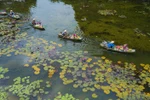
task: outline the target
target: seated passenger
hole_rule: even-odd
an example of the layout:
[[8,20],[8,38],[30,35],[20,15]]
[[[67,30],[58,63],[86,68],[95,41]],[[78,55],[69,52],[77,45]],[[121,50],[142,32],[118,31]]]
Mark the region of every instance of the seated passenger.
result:
[[126,51],[128,50],[128,45],[126,44],[123,45],[123,50]]
[[67,30],[64,30],[62,33],[63,36],[67,36]]
[[115,44],[114,45],[114,41],[110,41],[112,42],[108,42],[107,45],[108,48],[114,48]]
[[11,16],[15,14],[14,13],[13,10],[10,10],[10,14]]
[[77,37],[77,34],[73,34],[74,39],[78,38]]
[[106,47],[107,47],[107,43],[108,42],[104,41],[101,43]]
[[35,17],[32,21],[32,25],[36,25]]

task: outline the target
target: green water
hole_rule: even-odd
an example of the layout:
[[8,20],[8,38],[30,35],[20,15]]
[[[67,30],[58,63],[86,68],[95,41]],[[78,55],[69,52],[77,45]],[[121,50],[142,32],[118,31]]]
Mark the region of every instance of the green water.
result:
[[[149,23],[149,12],[141,2],[130,2],[126,1],[107,2],[105,1],[99,2],[95,0],[93,1],[86,0],[80,1],[81,2],[75,1],[71,2],[67,0],[61,1],[49,1],[43,0],[45,1],[37,1],[15,2],[11,2],[13,3],[7,2],[1,3],[1,9],[12,9],[16,12],[21,13],[24,15],[28,15],[30,21],[34,18],[41,21],[44,25],[46,29],[45,31],[38,31],[31,28],[26,24],[23,29],[28,31],[29,35],[43,38],[47,40],[51,40],[56,42],[65,44],[63,49],[72,51],[75,50],[88,50],[92,55],[96,55],[100,56],[103,55],[107,57],[108,55],[111,60],[119,61],[118,60],[137,63],[137,64],[142,63],[149,63],[149,54],[150,47],[149,38],[146,34],[150,32]],[[117,53],[108,52],[99,47],[99,43],[103,40],[109,40],[109,41],[113,40],[118,44],[122,44],[127,43],[131,48],[135,48],[137,52],[135,54],[129,55]],[[75,43],[68,41],[60,40],[57,36],[58,33],[66,28],[69,32],[73,33],[77,25],[78,26],[83,30],[85,36],[85,40],[81,43]],[[117,15],[113,16],[103,16],[97,13],[97,11],[102,9],[114,9],[117,11]],[[145,33],[146,36],[140,35],[138,40],[137,36],[138,37],[134,32],[134,28],[138,28],[140,30]],[[117,17],[120,15],[124,15],[128,18],[121,18]],[[84,22],[80,20],[84,17],[88,18],[86,19],[88,20]],[[20,9],[16,9],[19,5],[23,5]],[[137,12],[145,12],[146,14],[145,15],[140,13]],[[105,32],[109,33],[109,35],[105,35],[104,31]],[[89,7],[84,7],[84,5],[86,5]]]
[[[150,33],[150,25],[149,20],[150,16],[149,14],[150,10],[144,9],[144,5],[140,2],[133,2],[117,1],[111,2],[111,0],[108,2],[104,1],[92,0],[94,1],[88,0],[84,0],[80,1],[78,0],[74,1],[66,0],[25,0],[25,2],[21,1],[22,2],[14,1],[0,1],[0,10],[5,9],[8,11],[13,8],[14,12],[22,13],[22,16],[26,16],[29,21],[24,24],[21,28],[23,32],[27,32],[28,36],[32,36],[35,38],[42,38],[48,41],[53,41],[59,43],[63,45],[63,47],[59,48],[59,52],[63,51],[63,52],[67,51],[71,52],[80,50],[89,52],[89,57],[94,57],[95,56],[99,57],[104,56],[109,59],[115,62],[119,61],[126,62],[130,62],[134,63],[138,65],[141,63],[150,63],[149,59],[150,57],[150,41],[149,36],[145,33]],[[13,56],[9,57],[3,56],[0,57],[0,65],[8,68],[11,70],[8,75],[10,75],[12,79],[18,76],[18,74],[23,77],[28,75],[32,77],[33,80],[39,79],[48,80],[47,73],[42,72],[42,74],[38,77],[34,76],[32,69],[27,69],[21,66],[27,63],[28,57],[20,55],[18,56]],[[77,98],[84,100],[84,98],[88,97],[92,100],[91,93],[84,93],[79,89],[75,89],[70,85],[63,85],[61,80],[58,79],[59,76],[55,74],[52,80],[52,87],[49,96],[43,98],[47,99],[50,98],[54,98],[57,92],[61,91],[63,93],[72,93]],[[116,43],[120,44],[124,43],[128,43],[131,47],[136,49],[137,52],[133,54],[123,54],[115,52],[108,51],[101,48],[98,44],[103,40],[115,40]],[[76,43],[71,41],[62,40],[57,36],[60,31],[67,29],[71,33],[73,33],[77,26],[81,28],[85,34],[83,34],[84,41],[80,43]],[[45,28],[45,31],[42,31],[34,29],[30,26],[30,23],[33,18],[35,18],[40,21],[41,21]],[[117,11],[117,15],[113,16],[102,16],[96,12],[101,9],[114,9]],[[115,93],[112,93],[106,96],[101,90],[96,92],[100,92],[99,98],[96,100],[107,100],[110,98],[116,99]],[[143,31],[145,36],[142,35],[138,36],[134,33],[134,28],[138,28]],[[119,18],[118,15],[124,15],[128,18]],[[136,11],[145,11],[146,14],[141,14]],[[87,21],[82,21],[80,20],[86,16]],[[11,80],[7,82],[11,84]],[[84,5],[89,5],[85,8]],[[104,33],[110,33],[108,35]]]

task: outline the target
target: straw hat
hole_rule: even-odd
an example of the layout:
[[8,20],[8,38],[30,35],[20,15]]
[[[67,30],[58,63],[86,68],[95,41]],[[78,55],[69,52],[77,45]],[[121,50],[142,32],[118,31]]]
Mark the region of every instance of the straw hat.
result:
[[114,43],[114,41],[109,42],[112,43]]

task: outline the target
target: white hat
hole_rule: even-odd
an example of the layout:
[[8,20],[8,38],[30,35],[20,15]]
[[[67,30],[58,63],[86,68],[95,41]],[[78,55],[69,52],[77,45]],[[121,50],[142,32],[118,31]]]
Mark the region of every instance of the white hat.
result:
[[67,30],[64,30],[64,32],[67,32]]
[[14,10],[9,10],[12,11]]
[[109,42],[112,43],[114,43],[114,41]]
[[35,20],[35,18],[32,19]]

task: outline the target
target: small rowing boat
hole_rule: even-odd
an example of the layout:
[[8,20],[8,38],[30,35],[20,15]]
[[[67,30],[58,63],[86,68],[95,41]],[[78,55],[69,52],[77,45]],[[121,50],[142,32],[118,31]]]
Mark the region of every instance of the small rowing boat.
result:
[[3,11],[1,13],[0,11],[0,15],[7,15],[7,12]]
[[79,36],[74,37],[73,35],[69,35],[63,36],[62,33],[59,33],[58,36],[59,38],[63,38],[64,39],[73,41],[80,42],[82,41],[82,38]]
[[44,25],[39,24],[35,24],[34,26],[32,23],[32,25],[35,29],[44,30],[46,29],[42,26]]
[[137,51],[135,49],[129,48],[128,47],[124,48],[126,44],[122,45],[116,45],[112,48],[108,48],[107,44],[110,42],[104,41],[101,43],[100,42],[100,46],[108,50],[116,52],[125,53],[135,53]]
[[10,16],[12,18],[16,19],[20,19],[20,16],[16,14],[12,15],[8,14],[8,16]]

